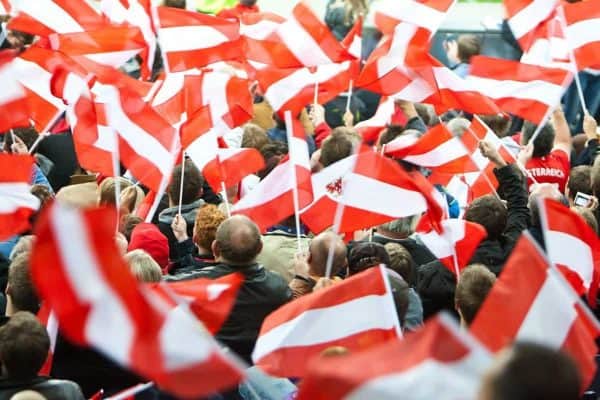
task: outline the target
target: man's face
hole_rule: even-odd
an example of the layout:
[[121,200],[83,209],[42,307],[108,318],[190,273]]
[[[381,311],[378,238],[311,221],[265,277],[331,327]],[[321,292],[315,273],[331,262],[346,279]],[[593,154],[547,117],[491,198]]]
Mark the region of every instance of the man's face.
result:
[[240,0],[240,3],[245,6],[254,6],[257,2],[257,0]]

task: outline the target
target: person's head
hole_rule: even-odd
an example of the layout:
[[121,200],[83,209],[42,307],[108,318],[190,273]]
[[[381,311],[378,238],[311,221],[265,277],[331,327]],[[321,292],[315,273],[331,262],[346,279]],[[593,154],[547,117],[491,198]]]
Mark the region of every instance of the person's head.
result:
[[574,201],[577,193],[581,193],[589,195],[593,194],[592,193],[592,179],[591,181],[592,168],[591,166],[583,165],[572,168],[570,172],[565,193],[571,205],[574,205]]
[[217,230],[221,223],[226,220],[226,215],[216,206],[211,204],[207,204],[199,210],[195,220],[194,231],[194,236],[193,238],[196,245],[202,252],[211,252],[211,247],[216,235]]
[[471,34],[463,34],[458,37],[457,42],[457,56],[458,60],[462,63],[470,63],[472,57],[480,54],[481,50],[481,41],[479,37],[475,35]]
[[140,223],[133,229],[130,242],[128,247],[128,251],[138,250],[142,250],[149,254],[163,270],[166,270],[169,264],[169,243],[167,237],[159,230],[157,226],[149,223]]
[[390,242],[384,245],[390,259],[390,262],[387,267],[399,274],[410,286],[414,286],[415,282],[415,265],[412,257],[405,247],[397,243]]
[[309,272],[312,276],[325,277],[326,271],[327,260],[331,246],[334,247],[331,276],[335,276],[347,266],[346,246],[342,239],[339,236],[332,232],[324,232],[313,238],[309,246],[308,258]]
[[[16,137],[22,141],[28,148],[32,148],[31,147],[39,136],[37,132],[34,128],[13,128],[13,133]],[[11,152],[11,147],[13,143],[13,134],[4,134],[4,152]]]
[[260,151],[263,146],[269,143],[269,138],[265,130],[257,125],[249,123],[244,126],[241,147],[244,148],[253,148]]
[[359,144],[361,139],[352,129],[341,127],[339,127],[334,129],[330,136],[322,143],[320,162],[325,168],[337,162],[352,155]]
[[400,325],[404,329],[406,314],[408,310],[409,296],[410,287],[402,277],[392,271],[387,270],[387,274],[390,285],[391,292]]
[[28,312],[16,312],[5,325],[0,328],[0,361],[2,364],[4,375],[11,379],[20,380],[29,380],[36,377],[47,358],[50,345],[50,340],[46,330],[34,315]]
[[9,267],[7,288],[6,289],[6,298],[7,302],[6,309],[6,315],[11,316],[19,311],[27,311],[36,314],[39,310],[40,302],[30,275],[29,254],[25,253],[18,256],[12,261]]
[[164,0],[164,6],[168,7],[184,9],[186,8],[186,0]]
[[142,250],[134,250],[129,252],[125,255],[125,259],[128,264],[131,271],[139,282],[148,283],[156,283],[161,281],[162,277],[162,272],[160,267],[156,262],[149,254]]
[[461,273],[455,291],[455,307],[461,318],[461,323],[465,326],[470,326],[484,301],[496,281],[496,277],[485,265],[475,264],[464,269]]
[[25,390],[14,394],[10,399],[11,400],[46,400],[46,397],[35,391],[29,390]]
[[406,238],[413,234],[419,217],[417,216],[410,216],[391,221],[387,223],[381,225],[377,227],[377,232],[389,237],[396,239],[401,239]]
[[257,0],[240,0],[240,4],[250,7],[255,5],[257,4]]
[[467,208],[464,217],[466,221],[477,223],[483,226],[487,233],[487,238],[490,240],[496,240],[503,234],[507,221],[507,210],[504,204],[494,195],[487,195],[475,199]]
[[132,231],[141,223],[145,221],[141,218],[132,214],[128,214],[123,220],[121,227],[121,232],[125,237],[128,243],[131,239]]
[[348,256],[348,267],[349,275],[354,275],[381,264],[390,265],[390,258],[385,248],[382,244],[371,242],[357,242],[352,248]]
[[30,252],[32,248],[35,236],[31,235],[27,235],[19,238],[19,239],[13,248],[8,259],[13,260],[17,257],[22,254],[26,254]]
[[453,136],[458,138],[462,137],[465,132],[470,128],[470,121],[461,117],[457,117],[459,118],[454,118],[448,122],[446,126]]
[[581,379],[576,365],[570,357],[562,352],[535,343],[516,343],[510,348],[503,350],[496,358],[494,363],[486,374],[477,400],[580,400]]
[[30,190],[31,194],[32,194],[40,200],[40,208],[44,207],[47,204],[52,200],[54,196],[50,191],[47,186],[38,184],[32,186]]
[[175,167],[172,174],[170,183],[167,189],[167,193],[169,198],[169,202],[171,206],[179,204],[182,171],[183,171],[184,177],[182,196],[182,204],[187,205],[193,203],[202,197],[203,193],[203,185],[204,181],[200,172],[191,160],[186,160],[184,164],[181,164]]
[[428,104],[419,103],[415,103],[414,105],[417,112],[420,118],[422,119],[426,126],[431,127],[435,126],[435,125],[439,124],[439,119],[435,111],[434,107]]
[[247,217],[243,216],[234,216],[222,222],[217,230],[215,240],[212,245],[212,250],[216,260],[230,265],[243,267],[254,263],[263,246],[260,231],[257,225]]
[[[551,153],[554,146],[555,134],[554,127],[550,124],[546,124],[541,130],[534,142],[534,148],[532,156],[536,158],[544,157]],[[521,145],[525,146],[529,143],[538,127],[530,122],[526,122],[523,126],[521,141]]]
[[263,170],[259,171],[257,175],[262,179],[264,179],[281,161],[288,153],[288,149],[287,144],[279,141],[271,141],[260,149],[261,154],[265,161],[265,167]]
[[588,226],[598,235],[599,232],[598,222],[593,212],[591,209],[577,206],[570,209],[581,216]]
[[541,199],[550,199],[568,205],[568,203],[565,198],[560,192],[556,184],[544,183],[536,184],[531,187],[528,202],[528,207],[530,210],[532,226],[539,226],[540,222],[539,215],[539,206],[538,204]]
[[510,116],[499,114],[494,115],[477,115],[497,136],[501,138],[507,136],[512,123]]
[[[116,186],[116,178],[110,177],[103,180],[99,186],[98,191],[98,205],[103,206],[116,206],[116,199],[115,194],[117,189]],[[120,188],[119,193],[122,194],[124,190],[128,188],[132,185],[130,181],[124,178],[119,177],[119,182]]]
[[379,148],[384,145],[386,145],[394,140],[400,136],[404,133],[404,128],[399,125],[388,125],[380,134],[378,140],[378,144],[377,142]]

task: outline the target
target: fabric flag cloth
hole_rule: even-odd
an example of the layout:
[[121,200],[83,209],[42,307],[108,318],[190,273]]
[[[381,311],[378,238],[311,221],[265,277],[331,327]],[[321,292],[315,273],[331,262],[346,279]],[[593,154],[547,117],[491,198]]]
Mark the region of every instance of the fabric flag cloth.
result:
[[341,160],[312,176],[314,195],[314,203],[302,210],[301,219],[313,233],[319,233],[332,226],[338,203],[342,203],[344,207],[339,233],[351,233],[361,229],[370,228],[400,218],[420,214],[428,210],[434,225],[438,229],[443,211],[435,198],[436,189],[423,179],[417,179],[407,173],[394,161],[371,151],[366,151]]
[[442,221],[443,232],[440,234],[434,230],[418,231],[418,237],[422,242],[442,264],[450,270],[453,274],[458,275],[468,264],[480,243],[487,237],[487,232],[481,225],[463,220],[459,219],[450,219]]
[[415,0],[399,3],[393,0],[386,0],[378,4],[375,10],[375,24],[380,31],[385,34],[392,34],[399,23],[406,22],[416,25],[420,25],[427,26],[433,34],[442,23],[446,14],[457,0],[429,0],[423,1],[419,0]]
[[268,316],[263,323],[252,357],[255,364],[269,374],[287,377],[304,377],[307,372],[308,360],[319,355],[324,350],[333,346],[343,346],[353,352],[367,349],[390,340],[397,340],[402,336],[385,267],[379,265],[328,288],[302,297],[283,306]]
[[30,227],[30,223],[29,219],[32,215],[39,207],[40,203],[39,199],[30,193],[34,165],[35,161],[33,157],[26,155],[22,155],[0,154],[0,241],[5,240],[16,234],[20,233],[26,230]]
[[513,114],[537,124],[542,123],[549,110],[557,105],[569,84],[572,78],[572,73],[563,69],[545,67],[521,63],[516,61],[500,59],[482,56],[476,56],[471,59],[471,71],[467,80],[474,88],[492,98],[497,105],[504,111]]
[[350,84],[359,74],[359,61],[347,61],[342,63],[325,65],[314,68],[286,69],[280,69],[267,67],[256,72],[256,76],[264,96],[274,110],[282,115],[285,111],[289,110],[296,116],[309,104],[314,103],[315,92],[318,88],[317,102],[323,105],[336,97],[341,93],[347,91]]
[[[233,207],[232,213],[245,215],[254,221],[263,232],[295,213],[295,196],[297,196],[299,210],[306,207],[313,201],[313,190],[310,169],[310,162],[304,129],[300,121],[292,118],[292,123],[287,126],[289,157],[283,161],[252,190]],[[288,123],[290,118],[286,118]]]
[[63,333],[76,344],[93,347],[120,365],[154,381],[162,389],[181,397],[200,397],[234,385],[242,379],[243,371],[221,351],[216,343],[193,315],[180,308],[173,309],[155,296],[149,296],[131,273],[120,255],[113,239],[116,216],[114,210],[106,209],[77,210],[55,203],[41,216],[36,229],[37,240],[31,255],[31,275],[38,292],[55,312]]
[[578,69],[593,68],[600,69],[600,8],[597,1],[583,2],[563,5],[565,21],[566,25],[565,34],[568,46],[573,50]]
[[454,136],[443,124],[438,124],[416,140],[413,144],[411,139],[406,140],[405,134],[385,145],[385,153],[395,158],[442,173],[456,173],[473,172],[478,170],[476,165],[471,159],[468,151],[459,138]]
[[0,98],[0,132],[4,132],[16,127],[29,127],[29,109],[25,90],[21,84],[17,81],[16,76],[15,66],[13,62],[16,53],[10,50],[0,51],[0,81],[3,82],[3,89]]
[[287,20],[273,14],[250,13],[242,16],[241,23],[241,32],[247,44],[246,56],[249,61],[270,65],[279,68],[290,68],[313,67],[344,62],[352,58],[322,20],[316,14],[307,1],[301,0],[294,8],[291,15]]
[[557,8],[557,10],[551,14],[549,18],[538,26],[532,36],[533,43],[527,51],[522,54],[521,62],[529,64],[560,68],[571,70],[570,61],[570,53],[568,44],[565,36],[564,23],[564,19],[559,11],[562,8]]
[[579,295],[587,294],[588,302],[594,308],[596,304],[598,288],[600,284],[600,241],[595,233],[580,216],[561,204],[549,199],[542,199],[539,205],[539,213],[543,229],[546,251],[549,259],[563,274]]
[[[371,349],[339,358],[321,359],[312,363],[306,376],[303,380],[297,398],[299,400],[356,400],[363,399],[394,400],[399,398],[399,393],[403,400],[459,400],[476,398],[484,373],[493,362],[489,352],[478,342],[466,332],[462,331],[455,321],[448,314],[442,313],[431,319],[417,332],[400,341],[391,341]],[[426,382],[426,384],[415,384],[415,382]]]
[[504,0],[504,6],[506,10],[508,24],[521,48],[525,52],[529,51],[535,41],[538,27],[552,16],[559,4],[559,0]]
[[350,55],[360,61],[362,57],[362,46],[363,18],[361,17],[355,22],[354,26],[350,32],[346,36],[342,42],[341,41],[342,45],[347,51]]
[[238,21],[228,20],[212,16],[170,7],[157,7],[157,21],[156,19],[158,38],[167,72],[178,72],[196,68],[200,68],[217,62],[241,59],[243,52],[243,41],[240,36]]
[[221,327],[228,317],[233,307],[237,297],[237,294],[244,280],[242,274],[232,274],[221,278],[213,280],[205,279],[195,279],[187,281],[175,282],[165,282],[149,285],[149,289],[158,296],[160,296],[174,307],[185,307],[189,309],[211,334],[215,334]]
[[497,352],[514,341],[532,341],[565,352],[571,356],[578,366],[582,379],[582,391],[589,387],[596,370],[595,356],[598,350],[594,340],[600,333],[600,326],[598,322],[561,274],[554,268],[550,266],[548,261],[529,233],[525,232],[515,247],[501,274],[481,307],[470,328],[472,334],[480,340],[490,351]]
[[391,123],[396,110],[395,101],[393,98],[386,97],[382,97],[376,112],[375,113],[372,118],[358,123],[354,127],[359,134],[363,137],[363,141],[369,143],[377,141],[378,138],[381,132]]
[[0,0],[0,15],[11,15],[12,13],[12,2],[15,0]]
[[45,376],[50,376],[51,370],[52,370],[53,360],[58,332],[58,322],[55,315],[49,307],[43,302],[37,315],[37,317],[40,322],[46,329],[50,342],[50,347],[48,352],[48,356],[44,364],[38,374]]
[[90,31],[106,26],[106,22],[91,3],[87,1],[57,0],[50,0],[28,1],[16,1],[13,6],[13,11],[16,15],[9,21],[8,28],[15,30],[45,37],[53,33],[66,33]]

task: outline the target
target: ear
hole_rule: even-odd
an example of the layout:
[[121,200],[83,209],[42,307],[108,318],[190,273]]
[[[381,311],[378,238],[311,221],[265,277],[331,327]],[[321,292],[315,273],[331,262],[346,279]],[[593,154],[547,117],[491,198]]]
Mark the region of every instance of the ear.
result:
[[220,250],[219,248],[216,240],[214,240],[211,245],[211,249],[215,259],[217,259],[219,256],[220,258]]
[[263,248],[263,244],[262,239],[259,244],[258,253],[259,254],[261,253]]
[[6,297],[12,296],[11,295],[11,289],[10,284],[7,284],[5,291],[5,293]]

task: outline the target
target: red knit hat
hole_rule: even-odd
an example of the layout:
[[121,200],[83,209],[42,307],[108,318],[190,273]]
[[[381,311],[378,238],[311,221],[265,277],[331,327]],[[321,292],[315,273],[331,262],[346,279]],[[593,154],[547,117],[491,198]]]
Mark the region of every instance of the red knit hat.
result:
[[169,259],[169,246],[167,237],[161,233],[157,226],[149,223],[140,223],[133,229],[131,236],[131,240],[128,247],[128,251],[132,251],[138,249],[144,250],[146,252],[157,262],[164,272],[168,271]]

